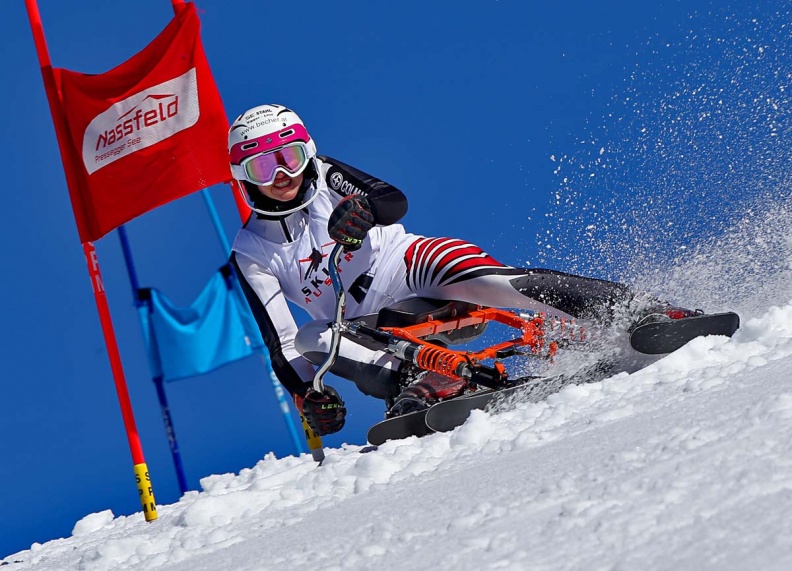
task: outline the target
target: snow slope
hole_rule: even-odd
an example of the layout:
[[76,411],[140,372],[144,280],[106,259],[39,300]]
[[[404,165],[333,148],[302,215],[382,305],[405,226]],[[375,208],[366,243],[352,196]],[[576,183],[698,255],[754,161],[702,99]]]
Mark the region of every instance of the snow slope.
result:
[[110,512],[91,514],[76,524],[72,537],[33,546],[2,561],[3,569],[36,571],[158,569],[201,571],[317,568],[328,569],[706,569],[792,569],[792,398],[792,301],[747,320],[731,341],[721,337],[700,338],[643,370],[588,385],[567,388],[544,403],[525,405],[493,416],[478,412],[456,432],[391,443],[365,454],[358,445],[331,450],[320,468],[309,457],[267,458],[244,472],[204,478],[201,492],[190,492],[174,505],[160,506],[160,520],[146,525],[141,515],[114,518]]
[[[565,390],[545,401],[490,415],[478,412],[454,433],[390,443],[366,454],[358,445],[329,451],[321,468],[308,457],[266,458],[243,473],[210,476],[202,481],[203,492],[189,492],[176,504],[159,506],[160,519],[148,525],[140,514],[115,518],[111,512],[92,513],[76,523],[72,537],[40,544],[0,560],[1,571],[146,570],[428,569],[647,570],[792,570],[792,339],[792,263],[789,122],[788,12],[781,10],[775,18],[728,19],[725,39],[705,30],[691,31],[680,54],[675,84],[657,88],[652,66],[630,74],[629,92],[615,103],[603,134],[583,138],[590,161],[559,159],[559,209],[580,208],[548,219],[547,257],[569,263],[569,271],[626,266],[649,266],[657,271],[637,276],[640,285],[694,307],[738,310],[744,323],[733,339],[701,338],[639,372]],[[715,236],[697,250],[682,249],[683,262],[671,269],[653,256],[703,233]],[[735,227],[725,232],[712,224],[726,214]],[[565,227],[582,236],[558,235]],[[614,220],[598,220],[614,211]]]

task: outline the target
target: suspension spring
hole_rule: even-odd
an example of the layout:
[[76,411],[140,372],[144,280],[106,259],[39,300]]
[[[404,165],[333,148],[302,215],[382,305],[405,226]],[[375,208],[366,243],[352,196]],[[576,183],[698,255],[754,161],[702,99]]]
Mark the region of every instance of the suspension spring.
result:
[[438,373],[446,376],[457,377],[461,376],[462,369],[461,365],[469,364],[466,358],[459,354],[440,348],[428,346],[423,346],[415,357],[415,364],[424,369]]

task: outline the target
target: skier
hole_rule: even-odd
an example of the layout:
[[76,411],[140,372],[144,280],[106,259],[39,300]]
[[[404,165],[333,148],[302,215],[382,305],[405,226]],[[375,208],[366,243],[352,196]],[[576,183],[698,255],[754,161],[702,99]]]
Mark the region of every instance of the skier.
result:
[[[606,318],[608,309],[636,298],[626,285],[543,269],[521,269],[500,263],[473,244],[455,238],[434,238],[411,234],[398,222],[407,212],[407,199],[399,189],[335,159],[317,155],[316,145],[296,112],[277,104],[256,106],[240,115],[230,127],[228,146],[232,175],[253,212],[234,240],[232,261],[270,354],[274,371],[314,431],[322,435],[336,432],[344,426],[346,409],[338,391],[326,385],[324,394],[311,390],[314,366],[322,363],[329,350],[335,298],[327,266],[328,254],[336,242],[346,246],[339,270],[347,294],[346,319],[372,315],[395,302],[415,297],[463,301],[486,306],[520,308],[565,317]],[[332,373],[353,381],[361,392],[387,401],[390,415],[401,414],[463,392],[465,383],[433,374],[418,379],[394,357],[344,337]],[[692,311],[655,304],[651,311],[666,312],[672,319],[694,315]],[[298,328],[287,301],[305,310],[313,320]]]

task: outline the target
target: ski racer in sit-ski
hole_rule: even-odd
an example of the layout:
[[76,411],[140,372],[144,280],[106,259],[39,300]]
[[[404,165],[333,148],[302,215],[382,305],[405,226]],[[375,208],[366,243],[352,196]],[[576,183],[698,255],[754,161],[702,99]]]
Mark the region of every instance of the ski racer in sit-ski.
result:
[[[322,364],[329,353],[336,300],[328,268],[329,254],[337,242],[346,248],[337,268],[346,293],[346,319],[366,318],[393,304],[413,298],[460,301],[483,306],[527,310],[565,318],[582,318],[602,323],[611,320],[616,306],[633,308],[635,324],[643,319],[684,320],[702,313],[684,309],[638,293],[623,284],[544,269],[523,269],[502,264],[477,246],[455,238],[427,237],[410,233],[398,222],[407,212],[407,199],[399,189],[336,159],[320,155],[300,116],[284,106],[272,104],[254,107],[240,115],[230,127],[228,146],[232,175],[253,212],[234,240],[232,261],[270,354],[273,369],[313,431],[321,435],[338,432],[345,424],[346,408],[339,392],[326,384],[322,393],[311,389],[316,366]],[[457,397],[467,391],[466,381],[420,370],[381,349],[344,334],[330,372],[353,382],[362,393],[385,400],[386,416],[393,417],[425,408],[437,401]],[[286,300],[305,310],[312,320],[298,329]]]

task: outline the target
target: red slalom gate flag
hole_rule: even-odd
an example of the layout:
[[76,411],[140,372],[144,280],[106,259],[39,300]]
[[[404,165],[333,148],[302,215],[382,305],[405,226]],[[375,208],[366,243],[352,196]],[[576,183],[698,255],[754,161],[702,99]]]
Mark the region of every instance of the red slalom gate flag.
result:
[[64,150],[66,175],[81,242],[93,241],[132,219],[157,207],[203,188],[230,180],[226,144],[228,121],[200,41],[200,23],[193,4],[187,2],[163,31],[145,48],[126,62],[103,74],[89,75],[62,69],[54,69],[67,130],[69,148]]

